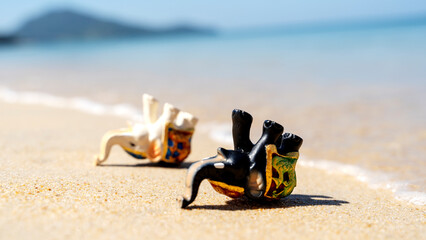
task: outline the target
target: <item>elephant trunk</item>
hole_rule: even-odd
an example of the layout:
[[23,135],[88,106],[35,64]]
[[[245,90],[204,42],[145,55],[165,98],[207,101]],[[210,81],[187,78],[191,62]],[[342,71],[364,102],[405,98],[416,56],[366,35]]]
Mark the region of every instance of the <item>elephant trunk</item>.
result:
[[99,165],[105,161],[106,161],[110,153],[111,149],[113,145],[120,144],[123,140],[123,133],[126,131],[120,130],[114,130],[106,133],[103,137],[101,142],[101,146],[100,153],[96,158],[95,165]]
[[182,208],[186,207],[194,201],[198,193],[199,186],[204,179],[220,182],[233,186],[237,186],[243,188],[245,187],[249,170],[250,161],[247,154],[240,151],[228,150],[222,148],[218,148],[219,159],[215,157],[200,161],[192,164],[188,170],[186,181],[186,189],[182,201]]
[[204,179],[212,179],[221,175],[218,172],[217,165],[215,168],[215,164],[223,164],[223,161],[215,159],[210,159],[208,160],[202,160],[191,165],[188,171],[186,181],[186,186],[185,193],[182,199],[182,203],[181,207],[184,208],[186,207],[194,201],[198,193],[199,186]]

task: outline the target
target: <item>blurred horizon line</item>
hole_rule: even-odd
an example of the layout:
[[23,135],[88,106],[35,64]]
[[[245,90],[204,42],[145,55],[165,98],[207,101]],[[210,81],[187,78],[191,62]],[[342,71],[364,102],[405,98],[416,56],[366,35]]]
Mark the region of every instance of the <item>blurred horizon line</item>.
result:
[[[243,32],[256,32],[260,33],[263,31],[267,32],[288,31],[297,32],[300,27],[300,31],[313,30],[317,29],[322,31],[327,30],[337,30],[346,28],[348,29],[371,27],[371,28],[390,27],[400,27],[414,25],[426,25],[426,12],[421,13],[406,15],[396,15],[387,17],[340,19],[335,19],[315,21],[293,22],[289,23],[271,24],[259,26],[242,27],[231,29],[222,28],[212,25],[203,25],[203,27],[214,29],[220,33]],[[174,27],[180,25],[190,25],[197,26],[197,21],[178,21],[160,26],[154,23],[136,23],[131,21],[121,20],[119,18],[109,15],[99,14],[89,10],[75,7],[64,7],[49,8],[34,14],[30,14],[25,18],[20,21],[20,24],[12,30],[4,31],[0,29],[0,35],[10,35],[18,30],[27,22],[42,15],[57,11],[70,11],[79,13],[99,19],[121,23],[126,25],[144,27],[150,27],[158,29],[161,29],[165,27]]]
[[363,19],[359,18],[340,20],[332,20],[312,21],[299,23],[279,24],[261,26],[222,31],[219,30],[218,33],[224,33],[244,35],[283,34],[311,33],[320,32],[327,32],[348,31],[370,29],[390,28],[394,28],[426,25],[426,12],[414,15],[401,15],[383,18],[384,17],[372,18],[365,18]]
[[[241,28],[230,30],[222,29],[215,27],[209,28],[216,33],[210,37],[222,36],[251,37],[289,34],[287,35],[300,34],[312,34],[328,32],[335,32],[356,31],[378,29],[389,29],[394,28],[422,26],[426,25],[426,12],[414,15],[394,16],[390,17],[362,18],[346,20],[331,20],[313,21],[298,23],[277,24],[262,26]],[[16,29],[13,33],[5,35],[0,32],[0,43],[16,42],[17,37],[16,33],[28,22],[39,17],[48,15],[55,12],[71,12],[103,21],[108,24],[119,24],[125,27],[140,27],[149,28],[153,30],[161,30],[162,27],[153,27],[148,24],[136,24],[125,21],[115,19],[111,17],[101,16],[86,11],[67,7],[69,8],[55,8],[47,11],[43,11],[37,15],[32,15],[25,20],[22,26]],[[117,38],[128,38],[125,36],[121,36],[117,35]],[[178,26],[177,22],[169,26]],[[196,26],[196,24],[186,23],[186,25],[191,25]]]

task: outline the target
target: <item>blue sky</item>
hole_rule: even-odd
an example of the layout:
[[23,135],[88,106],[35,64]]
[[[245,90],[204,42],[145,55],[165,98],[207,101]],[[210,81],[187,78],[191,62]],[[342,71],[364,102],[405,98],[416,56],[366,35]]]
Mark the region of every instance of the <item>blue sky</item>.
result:
[[259,1],[241,0],[179,0],[175,1],[155,0],[151,1],[133,0],[2,0],[0,7],[0,32],[10,32],[17,28],[28,17],[37,15],[50,9],[69,7],[112,19],[116,19],[132,23],[159,26],[171,25],[181,23],[191,23],[225,29],[245,28],[308,22],[390,17],[426,14],[426,0],[359,0],[355,1],[335,0],[280,0]]

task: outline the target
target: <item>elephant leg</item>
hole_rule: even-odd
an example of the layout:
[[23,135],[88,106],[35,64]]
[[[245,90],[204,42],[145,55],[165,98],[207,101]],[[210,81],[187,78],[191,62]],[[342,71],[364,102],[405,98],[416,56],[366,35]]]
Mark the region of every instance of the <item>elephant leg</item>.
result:
[[264,192],[266,184],[265,174],[266,166],[266,146],[270,144],[275,144],[280,137],[284,129],[281,125],[273,121],[265,120],[263,126],[263,130],[262,135],[258,142],[254,146],[249,154],[250,162],[251,162],[249,178],[246,191],[247,195],[252,198],[258,198],[262,196]]
[[162,137],[165,131],[166,124],[174,121],[180,111],[179,109],[168,103],[165,103],[164,105],[162,114],[157,120],[154,124],[148,126],[149,136],[148,158],[153,162],[157,162],[161,160],[162,148]]
[[158,117],[158,100],[156,99],[152,96],[147,94],[143,94],[143,115],[145,123],[145,124],[150,125],[155,123]]
[[250,152],[253,147],[253,144],[250,139],[250,130],[253,119],[251,115],[248,113],[242,110],[236,109],[234,109],[232,113],[232,132],[234,145],[234,149],[237,150],[241,150],[245,152]]
[[173,122],[176,118],[180,110],[172,105],[168,103],[165,103],[163,109],[162,115],[155,121],[155,123],[149,126],[149,138],[150,142],[157,140],[160,140],[163,133],[165,129],[165,124],[169,122]]

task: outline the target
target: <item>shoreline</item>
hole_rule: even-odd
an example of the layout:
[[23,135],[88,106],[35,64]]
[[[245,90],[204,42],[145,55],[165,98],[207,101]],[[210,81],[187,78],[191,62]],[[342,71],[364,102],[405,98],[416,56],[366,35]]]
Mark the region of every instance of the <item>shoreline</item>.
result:
[[[5,87],[0,86],[0,103],[16,104],[33,105],[59,109],[73,110],[98,116],[109,116],[122,118],[125,121],[140,121],[142,117],[140,109],[130,104],[119,104],[111,105],[99,103],[83,97],[66,98],[43,93],[29,91],[17,92]],[[302,156],[298,164],[304,166],[327,171],[331,173],[343,174],[353,177],[359,181],[367,183],[371,189],[386,189],[393,192],[395,199],[424,207],[426,203],[426,193],[407,189],[405,181],[395,181],[395,176],[381,172],[368,170],[354,164],[348,164],[326,159],[319,159],[307,158]],[[207,136],[218,145],[223,144],[232,146],[231,125],[227,123],[217,122],[198,123],[197,129]]]

